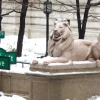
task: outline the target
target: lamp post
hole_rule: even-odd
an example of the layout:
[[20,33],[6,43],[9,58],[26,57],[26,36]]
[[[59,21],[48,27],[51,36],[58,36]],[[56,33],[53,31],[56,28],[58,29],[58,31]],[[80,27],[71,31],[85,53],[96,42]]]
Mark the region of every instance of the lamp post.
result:
[[48,0],[44,2],[44,7],[43,11],[46,15],[46,52],[45,56],[49,55],[48,54],[48,45],[49,33],[49,15],[52,11],[52,2],[51,2]]

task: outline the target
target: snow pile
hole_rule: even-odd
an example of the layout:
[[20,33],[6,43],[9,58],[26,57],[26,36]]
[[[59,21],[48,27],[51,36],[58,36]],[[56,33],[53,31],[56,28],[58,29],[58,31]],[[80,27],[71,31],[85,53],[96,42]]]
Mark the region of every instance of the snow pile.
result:
[[1,90],[0,95],[0,100],[26,100],[26,99],[22,97],[17,95],[9,96],[5,96],[3,92]]
[[[28,39],[25,35],[23,41],[22,56],[31,56],[36,57],[40,55],[45,55],[46,47],[46,42],[45,38],[42,38]],[[3,39],[1,39],[0,48],[2,48],[7,51],[12,51],[13,49],[16,50],[17,46],[17,42],[18,36],[14,35],[9,35],[11,36],[5,36],[5,38]]]
[[1,39],[0,47],[7,51],[11,51],[13,49],[11,48],[16,48],[17,38],[17,36],[12,35],[10,36],[5,36],[5,38],[3,39]]
[[100,96],[96,95],[95,96],[91,96],[93,97],[86,99],[89,100],[100,100]]
[[4,94],[1,90],[0,92],[0,96],[4,96]]
[[46,44],[45,38],[40,38],[38,39],[28,39],[23,42],[23,45],[22,56],[31,56],[36,57],[40,55],[45,55],[46,47],[45,43]]
[[8,96],[2,96],[1,95],[0,100],[26,100],[26,99],[17,95],[13,95],[12,97]]

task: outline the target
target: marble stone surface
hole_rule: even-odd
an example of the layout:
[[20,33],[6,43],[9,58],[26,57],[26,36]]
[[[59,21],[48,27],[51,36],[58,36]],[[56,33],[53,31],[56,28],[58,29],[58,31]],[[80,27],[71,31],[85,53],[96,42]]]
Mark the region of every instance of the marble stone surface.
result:
[[15,94],[13,93],[18,94],[25,96],[26,94],[26,96],[29,95],[29,81],[25,74],[14,73],[10,73],[9,71],[9,73],[5,71],[6,72],[0,72],[0,91],[2,91],[9,94]]
[[95,70],[93,69],[98,70],[97,65],[96,67],[96,62],[94,61],[95,62],[85,61],[80,62],[82,61],[76,62],[77,61],[72,62],[70,61],[67,63],[51,63],[45,66],[42,64],[38,64],[34,65],[30,64],[30,70],[33,71],[49,72],[53,73],[57,72],[55,73],[60,72],[64,72],[75,71],[79,71],[77,72],[82,71],[86,71]]
[[71,100],[88,100],[86,99],[94,95],[100,95],[100,71],[97,72],[97,71],[74,72],[55,73],[44,72],[34,71],[30,73],[26,73],[27,77],[29,77],[30,82],[29,95],[29,100],[68,100],[66,99]]

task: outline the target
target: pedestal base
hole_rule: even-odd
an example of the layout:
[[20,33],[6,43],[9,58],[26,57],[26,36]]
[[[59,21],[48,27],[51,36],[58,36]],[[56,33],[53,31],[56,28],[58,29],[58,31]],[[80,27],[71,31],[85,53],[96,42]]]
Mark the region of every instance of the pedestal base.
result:
[[[35,70],[40,70],[38,71],[31,71],[31,73],[27,73],[25,74],[29,77],[30,83],[30,89],[29,94],[30,100],[68,100],[87,100],[87,98],[89,98],[94,95],[100,95],[100,68],[97,68],[95,63],[91,63],[90,65],[88,64],[82,65],[76,66],[78,65],[74,65],[74,68],[71,68],[70,65],[66,66],[66,67],[62,65],[63,66],[59,65],[58,67],[52,66],[47,66],[41,67],[40,65],[36,67],[36,66],[32,68]],[[80,66],[81,68],[78,67]]]
[[46,75],[46,73],[44,74],[40,73],[32,72],[34,73],[29,74],[31,73],[26,73],[30,79],[30,86],[29,97],[30,99],[28,100],[68,100],[66,99],[73,100],[87,100],[87,98],[89,98],[94,95],[100,95],[100,72],[96,73],[98,72],[91,72],[83,73],[85,72],[81,73],[77,72],[78,73],[68,73],[56,74],[52,74],[52,75],[48,73]]

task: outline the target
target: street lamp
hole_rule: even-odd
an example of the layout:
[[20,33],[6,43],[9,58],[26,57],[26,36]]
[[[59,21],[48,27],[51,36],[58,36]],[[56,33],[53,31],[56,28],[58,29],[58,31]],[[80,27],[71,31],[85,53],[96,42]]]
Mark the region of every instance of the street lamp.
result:
[[51,2],[48,0],[46,1],[45,1],[43,5],[44,5],[43,11],[46,15],[46,52],[45,56],[49,55],[48,54],[48,45],[49,33],[49,15],[52,11],[52,2]]
[[47,1],[44,2],[44,7],[43,12],[46,14],[50,14],[52,11],[52,2],[51,2],[47,0]]

